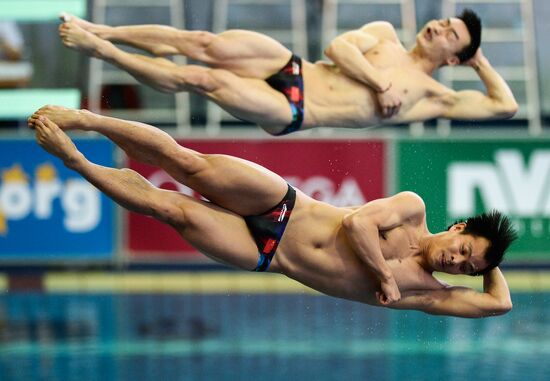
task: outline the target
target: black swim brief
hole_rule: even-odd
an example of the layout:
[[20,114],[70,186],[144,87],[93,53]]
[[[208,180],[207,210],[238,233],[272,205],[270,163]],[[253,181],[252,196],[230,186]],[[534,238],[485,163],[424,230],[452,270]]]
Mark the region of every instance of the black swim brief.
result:
[[257,266],[253,271],[262,272],[267,270],[275,254],[276,250],[285,230],[295,203],[296,195],[295,189],[288,185],[288,190],[282,201],[273,208],[261,215],[249,216],[244,217],[246,223],[255,241],[259,251],[259,258]]
[[302,61],[300,57],[293,54],[287,64],[278,72],[267,78],[266,81],[272,88],[282,93],[287,99],[292,111],[292,121],[282,132],[273,135],[284,135],[299,130],[302,124],[304,115],[304,95],[302,71]]

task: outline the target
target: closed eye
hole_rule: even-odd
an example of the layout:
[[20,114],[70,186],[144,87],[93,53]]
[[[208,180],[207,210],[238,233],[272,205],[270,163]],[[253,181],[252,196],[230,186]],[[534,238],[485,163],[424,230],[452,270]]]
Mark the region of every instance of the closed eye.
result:
[[[458,34],[454,28],[451,28],[450,31],[449,35],[455,39],[455,40],[459,40],[459,38]],[[446,26],[449,27],[451,26],[451,21],[449,17],[447,20],[446,18]]]

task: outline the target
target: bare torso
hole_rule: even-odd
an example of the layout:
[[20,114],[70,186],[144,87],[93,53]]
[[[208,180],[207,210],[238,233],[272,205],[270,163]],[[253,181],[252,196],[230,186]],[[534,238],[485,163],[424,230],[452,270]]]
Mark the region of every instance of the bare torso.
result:
[[[372,304],[376,303],[375,293],[379,287],[379,282],[375,276],[357,256],[350,246],[345,233],[342,228],[342,219],[352,209],[336,207],[314,200],[297,190],[297,198],[295,207],[269,271],[280,272],[312,288],[330,295]],[[427,231],[425,222],[419,226],[403,225],[382,233],[380,237],[380,245],[384,256],[393,272],[394,276],[401,291],[442,288],[440,283],[416,262],[418,238]]]
[[425,101],[428,96],[446,89],[427,74],[412,65],[402,45],[397,42],[383,40],[365,54],[365,58],[374,66],[390,78],[394,89],[398,90],[401,95],[402,105],[398,113],[390,119],[382,119],[377,108],[377,100],[374,92],[366,85],[350,78],[340,72],[339,68],[330,63],[322,61],[314,63],[304,62],[303,71],[304,80],[305,112],[303,128],[310,128],[316,126],[332,126],[358,128],[362,128],[379,124],[409,122],[422,118],[431,117],[419,111],[418,106],[421,101]]

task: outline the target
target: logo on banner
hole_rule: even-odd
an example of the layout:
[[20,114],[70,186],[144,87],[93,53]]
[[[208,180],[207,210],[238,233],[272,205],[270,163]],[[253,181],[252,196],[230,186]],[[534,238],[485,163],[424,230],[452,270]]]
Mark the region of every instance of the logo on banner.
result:
[[337,185],[334,180],[328,178],[323,176],[313,176],[303,179],[292,177],[286,177],[287,181],[295,186],[307,195],[320,201],[326,202],[332,205],[341,207],[348,206],[356,206],[366,203],[366,199],[363,194],[357,181],[351,177],[343,178],[337,190]]
[[515,217],[522,228],[520,219],[530,219],[529,223],[532,232],[541,235],[544,229],[544,220],[550,218],[550,194],[548,190],[550,186],[550,150],[534,150],[526,162],[520,151],[508,149],[495,151],[494,162],[456,162],[449,165],[447,173],[447,186],[448,212],[452,218],[458,218],[474,215],[476,211],[476,200],[481,200],[485,210],[496,209]]
[[73,233],[84,233],[92,230],[99,224],[101,216],[100,192],[87,182],[79,178],[69,179],[63,182],[58,178],[55,167],[50,162],[37,166],[34,173],[34,181],[29,181],[29,176],[18,163],[11,167],[0,169],[1,174],[0,191],[0,235],[7,235],[9,228],[9,221],[16,221],[25,219],[31,216],[39,220],[46,220],[51,218],[54,213],[53,203],[59,199],[63,215],[62,223],[66,230]]

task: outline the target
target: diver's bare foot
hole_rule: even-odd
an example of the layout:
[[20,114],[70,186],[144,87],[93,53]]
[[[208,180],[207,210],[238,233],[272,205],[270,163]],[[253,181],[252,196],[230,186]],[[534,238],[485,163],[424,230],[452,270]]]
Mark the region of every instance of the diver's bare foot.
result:
[[72,49],[81,51],[90,56],[100,58],[104,58],[103,54],[104,48],[109,46],[111,43],[100,38],[94,34],[84,29],[76,23],[72,21],[63,23],[59,27],[59,34],[64,45]]
[[40,116],[35,122],[36,139],[39,145],[45,150],[51,154],[59,158],[69,167],[75,166],[84,157],[77,149],[73,142],[59,126],[45,116]]
[[86,110],[79,110],[71,109],[60,106],[46,105],[36,111],[28,120],[28,126],[33,129],[36,128],[36,122],[42,118],[46,118],[56,124],[61,130],[70,130],[77,129],[86,130],[88,122],[96,115]]
[[70,22],[75,24],[79,26],[83,29],[87,31],[96,35],[101,38],[104,38],[103,34],[109,31],[112,27],[103,24],[99,24],[93,23],[71,14],[64,12],[62,12],[59,17],[62,22],[65,23]]

